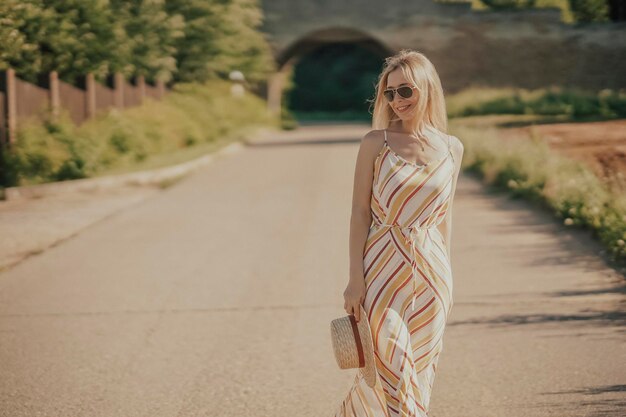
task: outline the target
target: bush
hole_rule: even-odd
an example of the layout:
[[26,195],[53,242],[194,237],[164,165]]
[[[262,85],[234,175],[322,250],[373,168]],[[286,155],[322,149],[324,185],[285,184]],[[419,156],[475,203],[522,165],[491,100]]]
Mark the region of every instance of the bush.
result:
[[456,136],[462,139],[465,149],[463,164],[465,170],[476,172],[486,183],[505,190],[515,197],[521,197],[532,200],[549,209],[568,226],[588,228],[607,249],[611,259],[626,266],[626,196],[623,191],[609,187],[589,169],[581,163],[551,152],[545,141],[515,139],[499,140],[495,129],[459,127],[454,129]]
[[605,22],[609,20],[609,6],[607,0],[569,0],[571,8],[576,19],[576,21],[583,22]]
[[530,92],[525,90],[503,90],[486,89],[482,91],[474,89],[447,98],[448,112],[451,117],[494,114],[524,114],[550,116],[565,115],[572,119],[607,118],[621,118],[626,117],[626,92],[607,89],[596,92],[590,92],[577,89],[569,89],[554,88],[545,90],[538,90]]
[[42,121],[32,120],[20,124],[14,146],[4,152],[1,160],[3,167],[0,185],[11,186],[32,184],[71,179],[91,177],[113,168],[129,168],[153,156],[173,153],[180,149],[223,140],[253,126],[271,125],[276,126],[279,122],[267,114],[265,101],[249,93],[243,97],[231,97],[230,92],[230,82],[217,80],[202,84],[178,84],[162,101],[148,100],[144,105],[123,110],[113,109],[77,127],[73,123],[64,111],[57,120],[49,117]]

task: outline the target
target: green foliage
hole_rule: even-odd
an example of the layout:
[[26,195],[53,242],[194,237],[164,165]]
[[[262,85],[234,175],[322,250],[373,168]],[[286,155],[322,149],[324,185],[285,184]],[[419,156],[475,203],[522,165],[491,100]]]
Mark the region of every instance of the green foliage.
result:
[[65,160],[61,165],[55,174],[54,179],[58,181],[85,178],[86,176],[84,169],[85,165],[85,161],[77,155],[71,155],[71,157]]
[[36,82],[38,74],[58,71],[60,78],[73,83],[82,75],[91,71],[99,78],[103,78],[111,71],[122,66],[120,48],[125,39],[123,33],[117,32],[113,14],[107,3],[96,1],[68,0],[58,0],[47,2],[40,0],[4,0],[0,5],[0,16],[2,16],[3,29],[0,33],[0,68],[13,67],[20,77],[31,82]]
[[536,0],[534,7],[539,9],[546,8],[555,8],[561,10],[561,20],[566,23],[573,23],[575,20],[570,4],[569,0]]
[[186,134],[184,138],[184,146],[189,147],[194,145],[198,143],[199,142],[199,138],[194,134],[190,132],[191,133]]
[[229,72],[236,69],[242,71],[250,82],[257,82],[266,78],[269,73],[273,71],[273,62],[269,46],[257,29],[262,21],[262,15],[256,0],[209,1],[205,0],[165,0],[165,10],[171,15],[181,16],[184,22],[184,35],[177,40],[175,58],[178,63],[177,81],[201,82],[218,77],[226,78]]
[[110,137],[110,143],[112,148],[119,153],[124,154],[130,151],[130,145],[131,139],[125,131],[119,130],[115,130]]
[[593,92],[570,88],[554,88],[529,91],[518,89],[485,89],[481,92],[475,89],[465,91],[447,98],[448,113],[451,117],[493,114],[521,114],[551,116],[558,115],[564,115],[573,120],[595,118],[621,118],[626,117],[626,92],[607,89]]
[[37,73],[41,72],[41,54],[37,41],[45,37],[42,28],[51,24],[51,17],[35,4],[18,0],[2,0],[0,4],[0,69],[5,69],[10,65],[17,70],[27,79],[32,79]]
[[626,196],[621,189],[612,187],[603,182],[581,163],[551,152],[544,140],[499,139],[495,129],[463,127],[452,126],[453,133],[463,141],[465,151],[462,164],[465,169],[477,173],[486,183],[505,190],[515,197],[520,197],[534,201],[540,205],[549,209],[558,217],[563,219],[563,225],[590,229],[606,248],[611,259],[626,266]]
[[[608,0],[466,0],[472,4],[472,8],[479,10],[486,9],[503,10],[507,9],[550,8],[557,8],[561,10],[561,20],[566,23],[583,22],[605,22],[609,20],[609,9]],[[438,0],[441,2],[446,2],[443,0]]]
[[144,105],[120,111],[116,108],[76,128],[66,112],[55,120],[48,119],[43,122],[32,120],[21,124],[17,132],[16,143],[9,149],[5,149],[0,160],[3,170],[1,186],[24,185],[96,176],[108,171],[132,169],[138,163],[204,144],[222,141],[223,137],[231,137],[250,127],[277,124],[268,116],[265,101],[249,93],[243,97],[231,97],[229,82],[217,80],[202,84],[179,83],[162,101],[148,100]]
[[281,115],[280,119],[281,123],[281,128],[284,130],[291,130],[296,129],[299,125],[296,115],[285,106],[283,106],[281,110]]
[[[7,147],[2,146],[0,149],[0,190],[3,190],[4,186],[11,184],[17,184],[19,180],[18,166],[18,162],[15,157],[13,152],[10,152]],[[0,199],[4,199],[4,192],[0,198]]]
[[134,73],[147,75],[151,81],[159,78],[165,81],[171,80],[176,69],[176,60],[174,56],[176,52],[176,41],[183,36],[184,24],[182,17],[177,15],[171,16],[164,10],[164,0],[110,0],[111,8],[115,13],[119,23],[126,35],[127,39],[122,49],[126,60]]
[[605,22],[609,21],[609,6],[607,0],[569,0],[571,8],[577,22]]
[[273,60],[269,46],[258,29],[263,16],[256,0],[4,0],[0,3],[0,70],[12,66],[21,78],[34,83],[40,75],[56,70],[60,78],[71,83],[77,83],[84,74],[92,72],[99,81],[104,81],[109,74],[118,71],[127,76],[142,74],[149,80],[155,79],[202,82],[216,78],[226,78],[231,70],[240,70],[253,85],[264,79],[273,69]]

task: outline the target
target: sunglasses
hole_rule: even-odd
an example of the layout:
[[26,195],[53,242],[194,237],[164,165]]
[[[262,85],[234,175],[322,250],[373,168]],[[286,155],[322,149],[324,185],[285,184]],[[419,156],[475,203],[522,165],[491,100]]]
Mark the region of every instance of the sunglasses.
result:
[[418,88],[414,86],[401,86],[401,87],[389,89],[384,90],[383,93],[384,97],[390,102],[392,102],[396,93],[403,98],[410,98],[413,94],[413,90]]

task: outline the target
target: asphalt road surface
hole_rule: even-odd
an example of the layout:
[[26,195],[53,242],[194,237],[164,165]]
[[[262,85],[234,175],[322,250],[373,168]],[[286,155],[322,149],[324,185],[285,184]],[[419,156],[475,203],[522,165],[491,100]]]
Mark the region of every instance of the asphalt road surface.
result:
[[[369,127],[364,125],[306,127],[255,143],[204,168],[179,183],[82,230],[78,234],[0,274],[0,416],[108,416],[330,417],[348,392],[355,370],[339,370],[332,353],[329,322],[344,314],[342,293],[348,278],[348,235],[354,163],[359,140]],[[453,207],[452,253],[455,302],[446,331],[431,403],[431,417],[590,417],[626,415],[626,280],[606,266],[597,254],[600,248],[585,232],[568,230],[550,215],[533,209],[526,203],[487,192],[477,179],[461,174]]]

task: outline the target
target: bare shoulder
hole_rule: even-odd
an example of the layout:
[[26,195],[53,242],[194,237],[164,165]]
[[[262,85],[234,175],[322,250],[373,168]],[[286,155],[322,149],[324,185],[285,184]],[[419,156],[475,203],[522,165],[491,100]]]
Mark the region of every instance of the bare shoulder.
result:
[[364,144],[366,142],[377,144],[379,142],[383,143],[384,134],[383,130],[379,129],[373,129],[369,131],[363,136],[362,142],[363,140]]
[[361,141],[361,146],[368,155],[375,156],[380,150],[384,142],[384,134],[383,130],[374,129],[367,132],[363,137]]

